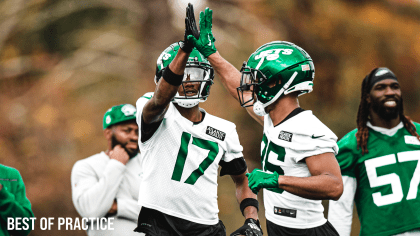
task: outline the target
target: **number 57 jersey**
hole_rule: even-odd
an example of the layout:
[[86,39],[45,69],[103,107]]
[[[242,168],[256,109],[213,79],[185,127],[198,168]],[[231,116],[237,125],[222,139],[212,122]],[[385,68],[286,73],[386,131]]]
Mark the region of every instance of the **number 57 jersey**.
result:
[[[219,163],[223,161],[228,163],[237,158],[242,159],[243,155],[235,125],[230,122],[206,113],[202,110],[204,118],[200,123],[194,123],[182,116],[171,102],[164,118],[159,127],[151,137],[142,144],[140,136],[139,143],[141,155],[143,173],[139,191],[139,205],[159,211],[163,213],[197,223],[208,225],[214,225],[218,223],[217,183]],[[153,93],[149,93],[139,99],[136,104],[138,111],[142,111],[144,106]],[[138,115],[137,123],[141,126],[141,115]]]
[[[369,135],[367,145],[369,152],[362,155],[361,148],[357,149],[356,129],[345,135],[339,142],[340,151],[337,157],[342,173],[345,191],[339,201],[335,204],[330,204],[329,219],[341,234],[350,235],[350,228],[351,214],[353,210],[353,195],[361,225],[360,236],[382,236],[393,235],[420,228],[420,198],[419,194],[420,172],[420,143],[415,136],[411,135],[401,123],[397,132],[391,136],[386,135],[369,128]],[[418,131],[420,127],[419,123],[414,123]]]

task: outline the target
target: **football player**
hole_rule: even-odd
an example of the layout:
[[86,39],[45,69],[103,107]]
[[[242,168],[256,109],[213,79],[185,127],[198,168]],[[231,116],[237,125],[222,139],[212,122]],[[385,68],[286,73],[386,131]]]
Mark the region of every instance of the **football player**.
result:
[[343,196],[336,202],[330,201],[328,219],[342,236],[350,236],[353,210],[353,202],[355,202],[361,226],[360,235],[373,235],[377,236],[394,235],[420,235],[420,197],[418,196],[420,176],[420,144],[418,131],[420,124],[411,121],[403,112],[403,101],[399,83],[394,73],[387,68],[382,68],[373,69],[364,79],[362,83],[362,93],[357,118],[357,128],[345,135],[338,143],[340,150],[337,156],[343,176],[344,188]]
[[321,199],[339,199],[343,190],[343,186],[339,166],[335,157],[338,150],[336,142],[337,136],[310,112],[299,107],[298,96],[312,91],[314,75],[314,65],[310,56],[301,48],[289,42],[276,41],[265,44],[256,50],[244,64],[240,72],[220,56],[215,47],[212,31],[212,11],[208,9],[200,13],[200,32],[198,40],[192,35],[188,36],[188,40],[207,58],[232,96],[239,101],[242,106],[247,108],[248,113],[259,123],[264,126],[264,132],[261,148],[262,170],[256,169],[248,174],[249,186],[256,194],[260,189],[264,189],[264,202],[266,213],[268,235],[339,235],[336,231],[324,217]]
[[231,176],[236,185],[236,196],[246,223],[236,231],[236,235],[258,236],[262,235],[257,213],[258,207],[258,202],[254,193],[248,188],[247,169],[235,125],[230,122],[212,115],[199,107],[200,102],[206,101],[209,95],[214,75],[213,69],[205,58],[189,43],[185,40],[171,45],[158,57],[155,81],[157,85],[154,93],[147,93],[136,102],[138,112],[137,119],[140,129],[139,143],[141,154],[143,174],[140,186],[139,203],[142,207],[138,219],[137,232],[144,232],[147,236],[174,235],[214,236],[226,236],[226,229],[218,217],[217,186],[218,167],[221,166],[220,176],[227,175]]

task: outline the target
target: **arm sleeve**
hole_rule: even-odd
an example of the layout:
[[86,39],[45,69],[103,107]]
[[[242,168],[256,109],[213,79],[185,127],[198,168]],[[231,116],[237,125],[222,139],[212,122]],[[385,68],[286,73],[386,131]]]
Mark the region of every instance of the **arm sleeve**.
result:
[[137,203],[137,200],[132,197],[129,191],[130,187],[128,183],[126,183],[128,182],[123,180],[118,191],[117,196],[117,207],[118,205],[117,213],[117,217],[120,217],[128,219],[132,221],[137,222],[139,213],[140,213],[140,207]]
[[85,162],[78,162],[74,165],[71,176],[72,188],[72,198],[75,208],[82,217],[104,217],[110,209],[116,196],[120,184],[123,178],[123,174],[125,170],[125,165],[118,161],[111,159],[106,166],[102,177],[98,179],[98,178],[92,167]]
[[128,198],[118,198],[117,196],[117,202],[118,208],[117,213],[117,217],[120,217],[124,218],[137,222],[139,213],[140,213],[140,206],[138,205],[136,200]]
[[337,143],[340,149],[338,154],[336,157],[341,169],[342,176],[344,188],[343,193],[338,201],[329,200],[329,208],[328,219],[338,232],[340,236],[350,236],[353,212],[354,199],[357,187],[357,181],[355,173],[354,164],[357,157],[354,150],[357,150],[357,146],[355,146],[355,140],[352,133],[347,135],[341,140]]
[[342,195],[338,201],[329,200],[329,204],[328,219],[337,231],[340,236],[350,236],[352,221],[353,214],[354,196],[356,191],[357,183],[356,179],[348,176],[343,176],[344,191]]
[[[3,222],[7,222],[7,218],[10,217],[16,218],[17,217],[35,217],[31,209],[31,204],[26,196],[26,192],[25,188],[24,183],[18,171],[16,169],[16,176],[17,180],[16,189],[9,191],[3,186],[2,190],[0,192],[0,220]],[[30,226],[28,230],[21,230],[19,231],[15,230],[10,232],[11,234],[16,235],[23,235],[25,236],[29,234],[32,228]],[[28,223],[31,224],[31,222],[29,219]]]

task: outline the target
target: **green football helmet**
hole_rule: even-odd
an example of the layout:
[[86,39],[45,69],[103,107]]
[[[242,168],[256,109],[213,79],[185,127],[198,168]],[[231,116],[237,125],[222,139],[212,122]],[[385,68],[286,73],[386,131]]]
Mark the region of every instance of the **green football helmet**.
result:
[[[214,75],[214,70],[205,57],[197,50],[194,47],[189,56],[184,73],[183,81],[181,85],[184,91],[184,95],[176,94],[173,101],[179,105],[186,108],[190,108],[196,106],[200,102],[206,101],[210,93],[210,88],[213,83]],[[177,54],[180,47],[178,43],[173,43],[167,48],[163,51],[157,60],[157,65],[156,70],[155,81],[156,85],[162,76],[164,69],[170,64]],[[185,89],[185,83],[200,83],[199,90],[196,95],[188,95]]]
[[[292,43],[283,41],[273,41],[262,46],[255,51],[243,65],[241,69],[242,75],[240,85],[237,90],[241,106],[246,107],[253,105],[255,114],[262,116],[266,115],[265,108],[274,102],[282,96],[297,91],[299,96],[303,94],[311,92],[313,88],[313,81],[315,74],[315,70],[313,62],[308,53],[298,46]],[[253,94],[249,100],[244,101],[244,92]]]

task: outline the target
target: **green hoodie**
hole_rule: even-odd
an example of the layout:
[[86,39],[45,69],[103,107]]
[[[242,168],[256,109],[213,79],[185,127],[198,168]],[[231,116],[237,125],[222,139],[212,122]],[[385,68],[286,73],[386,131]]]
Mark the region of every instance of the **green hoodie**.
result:
[[[10,234],[17,235],[23,235],[25,236],[29,234],[32,228],[31,222],[30,220],[26,221],[29,226],[29,230],[15,230],[7,231],[7,217],[34,217],[33,213],[31,209],[31,205],[26,195],[25,187],[19,171],[13,168],[5,166],[0,163],[0,183],[2,187],[0,191],[0,236],[9,236]],[[19,228],[25,227],[21,220]]]

